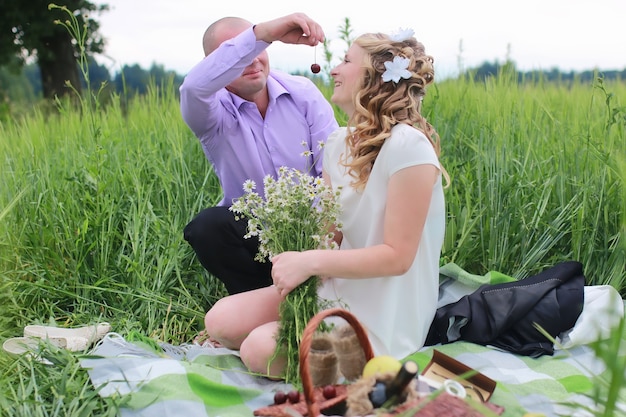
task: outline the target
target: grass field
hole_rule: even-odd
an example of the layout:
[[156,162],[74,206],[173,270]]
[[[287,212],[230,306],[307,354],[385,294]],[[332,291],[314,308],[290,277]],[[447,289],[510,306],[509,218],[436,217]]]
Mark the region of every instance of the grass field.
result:
[[[88,100],[77,106],[62,103],[58,115],[39,110],[0,125],[0,288],[0,340],[20,335],[25,324],[39,323],[72,326],[108,320],[120,334],[138,333],[159,340],[177,343],[190,341],[200,328],[204,312],[225,292],[220,284],[205,273],[182,237],[182,228],[196,212],[219,201],[221,189],[196,139],[181,120],[175,89],[167,84],[131,101],[115,98],[104,108]],[[558,84],[536,80],[519,84],[503,73],[481,84],[461,78],[437,83],[423,102],[426,117],[438,129],[442,142],[442,161],[453,179],[446,193],[448,221],[441,263],[453,262],[478,275],[493,269],[522,279],[560,261],[577,260],[583,263],[588,285],[611,284],[626,296],[626,207],[626,106],[618,100],[626,96],[626,83]],[[14,416],[51,416],[115,415],[117,400],[98,398],[74,355],[57,352],[58,367],[45,367],[0,355],[0,407]],[[331,87],[323,85],[322,89],[328,96]]]

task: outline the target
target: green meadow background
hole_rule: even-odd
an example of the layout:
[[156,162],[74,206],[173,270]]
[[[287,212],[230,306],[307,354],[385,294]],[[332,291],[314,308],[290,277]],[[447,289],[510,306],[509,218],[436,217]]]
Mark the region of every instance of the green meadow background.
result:
[[[120,335],[137,335],[174,343],[190,342],[202,326],[203,313],[224,293],[223,286],[201,268],[182,235],[183,226],[201,209],[220,201],[220,187],[195,137],[181,119],[176,87],[166,84],[152,87],[147,95],[128,100],[120,95],[102,105],[91,95],[75,103],[57,102],[58,111],[37,108],[0,125],[0,340],[21,335],[24,325],[38,323],[73,327],[107,320]],[[453,180],[445,193],[448,213],[447,228],[441,263],[454,262],[471,273],[483,274],[493,269],[522,279],[566,259],[582,262],[588,285],[610,284],[626,296],[626,255],[625,233],[626,124],[626,82],[604,82],[600,73],[594,82],[545,82],[540,78],[520,82],[505,71],[480,83],[464,77],[436,82],[424,100],[424,113],[441,135],[442,162]],[[73,354],[55,352],[57,367],[46,367],[0,354],[0,408],[14,415],[43,416],[114,415],[120,399],[99,399]],[[333,88],[321,82],[320,87],[329,98]],[[339,121],[346,119],[337,111]]]

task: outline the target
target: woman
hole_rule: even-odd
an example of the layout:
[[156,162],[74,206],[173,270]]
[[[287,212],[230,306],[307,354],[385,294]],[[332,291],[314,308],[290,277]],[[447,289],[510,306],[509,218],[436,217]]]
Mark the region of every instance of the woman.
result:
[[[434,81],[433,61],[409,30],[393,37],[382,34],[365,34],[356,39],[347,52],[344,61],[331,71],[335,91],[330,99],[349,115],[348,126],[337,130],[329,137],[324,152],[323,177],[334,188],[341,187],[342,228],[338,235],[341,250],[317,250],[281,253],[272,259],[272,277],[274,286],[240,294],[218,301],[204,318],[208,333],[227,347],[240,350],[242,360],[251,371],[268,373],[268,362],[274,353],[279,303],[288,293],[311,276],[325,277],[319,293],[322,298],[338,301],[355,315],[366,329],[376,355],[386,354],[402,358],[422,347],[435,312],[437,303],[439,258],[444,236],[445,216],[442,177],[448,177],[438,161],[439,147],[436,131],[419,113],[426,87]],[[270,375],[280,375],[285,362],[272,360],[269,369]]]

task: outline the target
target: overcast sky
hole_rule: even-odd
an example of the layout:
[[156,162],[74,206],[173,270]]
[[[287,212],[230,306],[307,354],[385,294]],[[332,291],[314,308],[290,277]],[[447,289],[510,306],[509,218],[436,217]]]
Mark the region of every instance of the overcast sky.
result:
[[[393,32],[401,28],[412,28],[435,60],[435,67],[438,75],[455,75],[460,64],[465,68],[478,66],[484,62],[504,62],[509,56],[520,70],[559,68],[564,71],[578,71],[597,68],[601,70],[622,70],[626,68],[626,0],[429,0],[309,0],[296,2],[292,0],[97,0],[97,4],[108,3],[111,9],[97,18],[101,24],[101,33],[107,39],[106,55],[97,59],[115,73],[124,65],[138,64],[147,70],[154,62],[183,75],[203,57],[201,39],[207,25],[224,16],[239,16],[256,23],[294,12],[304,12],[319,22],[324,28],[337,64],[346,48],[339,38],[338,29],[347,17],[350,21],[355,36],[365,32]],[[271,66],[287,71],[307,70],[315,59],[322,65],[324,57],[321,46],[316,48],[275,43],[268,48]]]

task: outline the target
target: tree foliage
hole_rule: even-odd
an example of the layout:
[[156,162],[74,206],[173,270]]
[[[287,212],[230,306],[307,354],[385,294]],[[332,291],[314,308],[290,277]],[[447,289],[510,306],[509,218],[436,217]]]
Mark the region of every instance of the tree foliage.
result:
[[567,83],[578,82],[594,82],[600,74],[604,80],[626,80],[626,68],[622,70],[607,70],[601,71],[597,69],[591,69],[578,72],[572,71],[566,72],[562,71],[556,67],[548,70],[543,70],[539,69],[524,72],[517,70],[514,61],[507,61],[503,64],[496,62],[483,62],[480,66],[469,69],[462,74],[463,77],[468,77],[476,81],[484,81],[491,77],[495,77],[504,72],[508,74],[519,83],[532,82],[540,80],[542,81]]
[[[58,24],[58,21],[66,21],[68,16],[63,10],[50,7],[50,0],[32,0],[26,1],[0,0],[0,64],[16,70],[20,68],[26,63],[36,61],[41,71],[41,79],[44,97],[48,98],[68,93],[66,82],[79,92],[81,88],[77,61],[77,43],[63,25]],[[83,46],[87,54],[103,52],[104,40],[98,32],[99,23],[90,16],[108,9],[108,5],[97,5],[85,0],[60,0],[57,4],[71,10],[79,23],[87,31]]]

